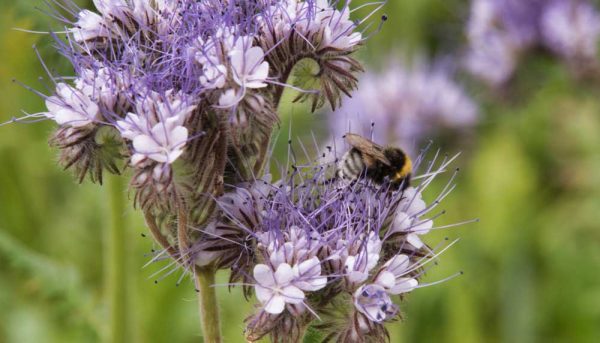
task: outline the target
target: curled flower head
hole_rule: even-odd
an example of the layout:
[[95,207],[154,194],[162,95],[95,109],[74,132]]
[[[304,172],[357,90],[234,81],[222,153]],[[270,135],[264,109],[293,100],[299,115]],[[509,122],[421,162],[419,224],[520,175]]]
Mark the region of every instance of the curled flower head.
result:
[[340,9],[336,8],[336,1],[322,0],[309,1],[291,0],[273,1],[258,19],[260,27],[260,43],[264,51],[273,51],[266,57],[273,70],[272,75],[288,76],[292,70],[291,66],[301,63],[302,67],[296,68],[294,85],[307,91],[297,97],[296,101],[310,100],[313,111],[324,105],[327,100],[333,109],[340,105],[342,93],[348,95],[357,85],[356,74],[362,70],[361,65],[350,55],[363,43],[363,36],[357,29],[359,23],[350,20],[349,2],[344,4]]

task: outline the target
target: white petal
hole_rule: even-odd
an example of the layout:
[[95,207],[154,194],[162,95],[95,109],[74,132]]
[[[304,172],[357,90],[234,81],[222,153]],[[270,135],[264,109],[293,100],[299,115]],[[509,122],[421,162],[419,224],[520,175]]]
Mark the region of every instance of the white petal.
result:
[[306,289],[304,290],[311,291],[316,291],[323,288],[327,285],[327,277],[318,277],[312,279],[308,282],[311,286],[310,289]]
[[303,291],[298,288],[294,286],[288,286],[282,289],[282,294],[285,298],[286,303],[297,304],[303,302],[304,298],[305,298],[304,293]]
[[275,250],[272,250],[272,251],[269,258],[272,265],[276,267],[277,267],[282,264],[285,263],[285,256],[283,250],[284,249],[279,249]]
[[422,214],[422,213],[425,209],[427,207],[425,202],[419,197],[413,199],[412,200],[407,211],[410,215],[415,215]]
[[422,248],[424,245],[424,244],[421,240],[417,234],[411,233],[412,234],[408,234],[406,237],[407,242],[413,246],[418,249]]
[[46,98],[45,104],[48,110],[50,115],[49,116],[50,118],[54,118],[54,113],[55,113],[59,111],[64,108],[62,107],[64,106],[60,105],[61,101],[58,97],[54,96],[53,96]]
[[354,267],[356,263],[356,257],[354,256],[348,256],[346,259],[345,263],[345,267],[349,270],[354,270]]
[[272,271],[270,267],[264,264],[257,264],[253,271],[253,276],[257,283],[261,285],[266,287],[270,287],[275,285],[275,279]]
[[394,274],[388,271],[382,271],[378,276],[375,282],[383,287],[388,289],[394,287],[396,283],[396,280]]
[[295,275],[298,277],[304,276],[305,277],[313,276],[317,276],[321,274],[321,267],[319,259],[316,257],[314,257],[301,263],[295,266]]
[[416,234],[420,235],[427,234],[433,226],[433,221],[431,220],[427,220],[423,221],[421,220],[419,224],[414,226],[410,228],[410,231]]
[[170,132],[170,138],[169,136],[172,145],[185,145],[183,144],[187,141],[188,135],[188,129],[182,126],[179,126],[175,128]]
[[285,301],[283,297],[278,295],[274,295],[268,302],[265,306],[265,311],[268,313],[275,314],[279,314],[284,311],[285,305]]
[[244,85],[248,88],[262,88],[268,86],[264,81],[267,79],[269,71],[269,64],[266,62],[264,62],[254,69],[252,74]]
[[172,164],[174,162],[184,153],[183,148],[182,146],[176,148],[170,152],[168,154],[166,163]]
[[256,47],[252,47],[245,52],[245,57],[246,71],[249,71],[251,67],[252,68],[256,68],[264,58],[264,53],[262,49],[262,48],[255,46]]
[[230,61],[231,65],[234,70],[234,76],[241,77],[245,74],[244,65],[245,62],[244,55],[243,51],[238,50],[234,50],[229,53]]
[[400,254],[391,258],[384,266],[387,270],[391,272],[397,277],[403,275],[408,268],[410,264],[409,259],[407,255]]
[[396,281],[396,285],[390,289],[389,290],[388,292],[395,295],[409,292],[413,290],[418,284],[417,280],[413,278],[401,278],[397,280]]
[[294,276],[292,267],[288,264],[286,263],[282,263],[284,264],[279,265],[275,273],[275,279],[278,286],[282,286],[287,285],[293,280]]
[[84,119],[80,114],[70,109],[66,108],[62,108],[54,113],[53,119],[60,125],[69,125],[75,127],[82,126],[80,122],[85,121],[86,125],[89,122]]
[[379,253],[369,253],[367,256],[367,264],[366,268],[368,272],[369,271],[373,269],[377,264],[379,260]]
[[385,312],[382,311],[380,306],[376,305],[373,305],[369,306],[364,306],[362,311],[371,321],[376,322],[378,323],[383,321],[386,317]]
[[[145,159],[146,159],[146,155],[137,153],[134,153],[131,158],[131,165],[135,166],[136,165],[141,162]],[[143,175],[145,175],[144,173]]]
[[404,212],[398,211],[393,221],[390,233],[403,232],[407,230],[410,226],[412,222],[412,220],[408,215],[408,214]]
[[136,152],[147,155],[153,153],[155,153],[160,150],[160,147],[155,140],[151,137],[147,135],[138,135],[133,141],[133,146]]
[[255,291],[256,297],[261,303],[265,303],[271,299],[274,295],[274,291],[270,288],[266,288],[259,285],[255,285]]
[[169,137],[169,133],[167,128],[163,122],[160,122],[153,126],[153,127],[151,131],[151,136],[159,146],[163,147],[167,147],[168,137]]
[[361,283],[368,279],[368,273],[366,273],[359,271],[350,271],[347,276],[349,281],[352,283]]
[[219,105],[222,107],[231,107],[235,105],[238,101],[236,91],[232,89],[228,89],[220,96],[219,101]]

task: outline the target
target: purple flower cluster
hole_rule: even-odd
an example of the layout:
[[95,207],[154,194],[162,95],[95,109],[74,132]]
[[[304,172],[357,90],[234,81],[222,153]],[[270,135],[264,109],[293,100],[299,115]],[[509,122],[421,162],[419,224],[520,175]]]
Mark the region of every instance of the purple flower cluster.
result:
[[[93,0],[97,11],[81,9],[69,0],[57,2],[60,9],[53,12],[65,25],[66,41],[54,35],[57,48],[72,64],[76,75],[66,77],[50,75],[55,84],[55,94],[46,97],[47,112],[38,115],[55,121],[60,126],[52,141],[61,151],[61,161],[65,167],[73,167],[81,181],[88,173],[94,181],[102,181],[102,170],[117,172],[124,157],[135,171],[131,185],[136,194],[136,203],[146,209],[170,209],[174,199],[190,199],[196,203],[202,202],[203,194],[220,194],[224,182],[238,182],[249,178],[262,168],[272,129],[278,122],[277,107],[283,91],[292,68],[302,60],[313,60],[319,67],[319,74],[306,74],[312,83],[310,89],[299,87],[301,100],[312,100],[314,110],[328,101],[335,107],[341,100],[341,95],[356,88],[356,73],[363,68],[350,55],[363,43],[363,37],[350,17],[349,5],[327,0],[271,0],[253,1],[231,0]],[[238,180],[223,180],[225,174],[234,176]],[[99,143],[100,131],[106,139]],[[64,18],[65,9],[71,16]],[[115,149],[120,143],[125,149]],[[207,215],[196,213],[199,218]]]
[[595,66],[597,59],[597,46],[600,36],[600,15],[592,4],[584,0],[473,0],[471,4],[471,14],[467,28],[467,34],[469,42],[469,50],[465,61],[468,71],[495,87],[505,84],[513,75],[523,54],[535,47],[545,47],[572,65],[580,64],[578,68],[589,68]]
[[[361,177],[351,182],[337,178],[337,150],[329,148],[331,161],[292,166],[277,183],[261,176],[270,151],[269,139],[278,121],[277,109],[285,86],[301,91],[295,101],[309,101],[313,111],[329,103],[333,111],[357,87],[362,66],[352,56],[365,39],[357,27],[363,23],[350,20],[349,1],[305,0],[93,0],[97,11],[82,10],[69,0],[58,1],[54,16],[65,22],[64,39],[53,33],[57,49],[73,64],[74,76],[50,76],[56,92],[45,97],[47,111],[36,116],[54,120],[59,127],[50,141],[61,150],[61,164],[75,170],[80,182],[87,175],[101,183],[103,170],[118,174],[125,166],[131,168],[135,206],[141,208],[151,234],[176,264],[195,274],[196,285],[206,286],[216,269],[231,269],[231,285],[242,285],[246,298],[255,293],[260,310],[248,319],[247,340],[255,341],[269,334],[274,341],[299,342],[310,325],[322,332],[330,339],[343,342],[382,341],[387,335],[384,323],[400,317],[397,299],[418,287],[426,266],[444,250],[426,245],[420,238],[433,229],[433,212],[453,188],[453,179],[428,206],[421,195],[437,175],[446,171],[452,159],[444,158],[436,167],[436,158],[412,178],[421,182],[402,190]],[[384,127],[406,138],[420,140],[428,131],[419,131],[425,117],[453,126],[472,124],[478,109],[452,80],[446,67],[420,65],[413,71],[394,64],[385,76],[365,76],[364,97],[370,97],[390,122]],[[209,321],[203,321],[205,331],[218,332]],[[295,84],[287,84],[293,69]],[[414,162],[418,167],[423,155]],[[389,114],[401,110],[398,117]]]
[[442,212],[434,214],[440,202],[452,190],[452,179],[438,197],[428,205],[423,199],[422,194],[436,176],[447,171],[451,159],[445,159],[440,163],[430,162],[421,175],[415,178],[422,181],[402,191],[395,191],[387,185],[378,186],[361,177],[350,185],[332,177],[336,170],[335,162],[293,167],[288,176],[274,183],[267,179],[244,184],[219,198],[218,203],[224,214],[205,230],[198,230],[206,237],[191,249],[198,263],[215,263],[221,268],[231,268],[231,281],[234,286],[240,281],[249,297],[253,287],[260,307],[260,311],[248,319],[247,339],[254,341],[268,334],[275,342],[286,336],[286,341],[299,341],[309,324],[317,328],[331,340],[346,342],[364,341],[365,337],[383,340],[387,333],[383,324],[399,317],[400,311],[393,299],[416,289],[427,266],[441,251],[431,248],[420,239],[434,228],[433,220]]
[[348,131],[361,132],[373,131],[374,136],[392,144],[397,144],[410,150],[414,151],[434,134],[443,129],[451,130],[468,129],[476,124],[478,117],[478,107],[459,84],[454,80],[453,69],[448,61],[439,61],[435,63],[429,63],[423,58],[416,58],[412,64],[396,62],[389,62],[381,73],[367,72],[361,76],[359,89],[352,93],[352,97],[344,100],[342,107],[329,115],[330,131],[334,137],[340,137]]

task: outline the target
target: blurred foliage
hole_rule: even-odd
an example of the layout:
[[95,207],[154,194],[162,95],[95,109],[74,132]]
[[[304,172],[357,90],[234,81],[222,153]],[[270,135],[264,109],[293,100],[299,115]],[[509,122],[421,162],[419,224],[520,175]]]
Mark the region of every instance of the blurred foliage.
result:
[[[510,93],[499,99],[474,86],[472,92],[482,105],[482,118],[474,139],[455,165],[461,168],[457,188],[444,203],[449,213],[438,220],[439,226],[478,216],[482,223],[433,232],[430,243],[460,236],[462,240],[444,254],[439,264],[428,273],[426,281],[433,282],[462,269],[466,274],[442,284],[417,290],[408,297],[402,307],[406,320],[391,326],[392,342],[534,342],[538,341],[593,342],[600,336],[600,177],[600,102],[598,85],[572,79],[561,63],[544,56],[532,56],[525,62]],[[105,259],[102,248],[109,222],[106,190],[88,183],[77,185],[69,173],[61,171],[46,143],[53,123],[45,122],[30,125],[16,124],[0,127],[0,304],[0,342],[99,342],[107,331],[107,308],[103,300]],[[134,342],[198,342],[200,338],[194,288],[188,279],[176,288],[179,271],[155,283],[153,274],[165,266],[170,271],[167,261],[142,268],[150,258],[153,243],[140,235],[146,231],[139,212],[127,209],[130,286],[132,336]],[[46,63],[67,74],[68,66],[51,50],[49,37],[11,30],[15,27],[44,31],[52,22],[34,7],[37,2],[0,0],[0,122],[8,121],[22,109],[32,112],[43,110],[43,100],[12,82],[13,78],[44,91],[38,77],[44,72],[31,47],[36,43]],[[362,53],[363,60],[375,67],[391,52],[406,51],[439,54],[459,52],[468,11],[465,0],[394,0],[384,6],[389,18],[382,31],[374,35]],[[324,116],[308,113],[305,106],[285,106],[283,119],[273,155],[284,163],[291,131],[294,152],[304,156],[299,141],[314,152],[313,136],[326,137]],[[243,319],[252,309],[236,289],[230,294],[225,286],[218,287],[226,342],[242,342]],[[438,143],[443,151],[453,155],[459,148],[446,138]],[[432,199],[445,180],[441,180],[425,195]],[[226,283],[226,275],[221,275],[219,282]],[[292,100],[292,91],[284,99]]]

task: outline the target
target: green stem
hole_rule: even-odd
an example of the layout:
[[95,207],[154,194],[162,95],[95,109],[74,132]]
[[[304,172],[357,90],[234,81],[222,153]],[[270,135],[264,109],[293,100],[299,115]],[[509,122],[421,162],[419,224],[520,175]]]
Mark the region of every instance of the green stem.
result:
[[216,291],[214,286],[215,282],[215,270],[212,268],[201,268],[197,267],[195,271],[196,282],[199,293],[198,300],[199,302],[200,316],[204,339],[204,343],[221,343],[221,336],[219,318],[219,310],[216,295]]
[[109,193],[110,215],[110,227],[107,240],[105,244],[105,250],[107,261],[107,267],[105,271],[105,275],[107,284],[107,297],[109,302],[110,314],[109,322],[110,324],[108,339],[109,342],[116,343],[127,342],[128,313],[127,298],[127,274],[126,267],[127,263],[126,254],[126,221],[124,216],[126,207],[124,188],[122,177],[115,175],[110,175],[107,181],[107,185]]

